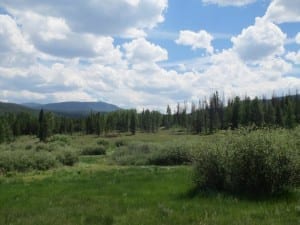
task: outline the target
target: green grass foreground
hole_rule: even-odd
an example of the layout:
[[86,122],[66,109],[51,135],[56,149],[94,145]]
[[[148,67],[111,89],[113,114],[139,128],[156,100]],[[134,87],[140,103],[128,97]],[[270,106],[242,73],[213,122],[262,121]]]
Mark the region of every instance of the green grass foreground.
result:
[[187,167],[137,167],[133,168],[109,166],[94,166],[95,161],[87,157],[75,168],[69,168],[35,174],[29,174],[9,178],[1,179],[0,192],[0,224],[21,225],[37,224],[41,225],[82,224],[90,225],[95,224],[126,224],[130,225],[153,224],[205,224],[209,225],[228,224],[239,224],[260,225],[279,224],[296,225],[299,221],[299,201],[300,193],[296,192],[275,198],[262,200],[249,200],[223,194],[198,194],[194,196],[189,193],[191,189],[191,169]]
[[34,137],[22,137],[13,143],[0,146],[3,151],[8,148],[26,151],[26,148],[35,149],[39,152],[48,150],[51,154],[61,148],[68,148],[72,151],[79,152],[85,147],[99,146],[99,141],[104,140],[110,143],[106,155],[94,156],[80,156],[78,163],[71,167],[65,166],[58,166],[46,171],[31,170],[24,173],[12,172],[0,175],[0,225],[88,225],[99,224],[158,225],[162,224],[179,225],[226,225],[296,225],[300,223],[300,189],[278,196],[265,198],[253,199],[220,193],[193,193],[193,169],[191,165],[181,166],[121,166],[110,159],[115,150],[115,142],[121,140],[127,142],[135,141],[163,143],[175,140],[181,142],[197,143],[218,140],[227,135],[221,133],[211,136],[182,135],[164,132],[156,134],[138,134],[134,136],[125,136],[114,138],[87,136],[60,137],[56,141],[41,145]]

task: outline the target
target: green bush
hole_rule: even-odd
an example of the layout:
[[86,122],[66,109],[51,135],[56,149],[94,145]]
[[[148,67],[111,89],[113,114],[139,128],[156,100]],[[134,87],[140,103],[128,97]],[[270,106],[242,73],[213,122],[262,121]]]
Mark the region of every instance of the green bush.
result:
[[242,193],[254,195],[272,194],[277,193],[295,185],[299,185],[299,173],[300,169],[299,158],[299,148],[293,138],[289,139],[285,134],[276,132],[270,132],[265,130],[252,132],[248,134],[233,136],[229,136],[226,142],[217,144],[213,144],[205,149],[200,149],[196,157],[194,181],[199,188],[204,189],[222,190],[237,193]]
[[70,144],[70,140],[69,136],[65,135],[60,135],[56,134],[58,135],[54,135],[50,138],[49,142],[58,142],[66,144]]
[[7,173],[5,172],[16,171],[23,172],[36,169],[37,170],[46,170],[55,167],[57,164],[54,156],[46,152],[25,151],[21,151],[17,150],[18,151],[8,151],[0,152],[0,169],[1,171]]
[[119,140],[115,141],[115,146],[118,147],[124,146],[128,145],[127,141],[120,139],[122,140]]
[[101,146],[94,146],[86,147],[81,151],[81,155],[104,155],[106,154],[106,150],[105,147],[100,145]]
[[64,165],[68,166],[72,166],[79,161],[79,158],[77,153],[70,149],[64,149],[66,150],[58,151],[56,154],[56,159],[61,163]]
[[52,154],[44,152],[42,153],[35,153],[33,154],[34,160],[34,168],[32,169],[43,170],[47,170],[52,168],[56,166],[57,164],[57,162],[55,158]]
[[48,151],[48,148],[46,144],[44,143],[40,143],[36,145],[35,149],[37,152],[42,151]]
[[167,144],[160,146],[159,150],[153,153],[149,159],[149,164],[154,165],[179,165],[191,163],[192,159],[191,152],[188,145],[184,144],[173,143],[171,144]]
[[32,145],[31,144],[27,144],[25,147],[25,150],[31,150],[32,149]]
[[150,159],[152,153],[158,150],[159,146],[159,145],[152,143],[137,142],[133,142],[129,144],[127,145],[129,146],[122,146],[117,149],[116,150],[112,156],[113,160],[122,165],[148,165],[149,163],[149,157]]
[[153,143],[145,142],[133,142],[125,146],[121,146],[115,151],[113,155],[113,159],[118,163],[124,165],[179,165],[186,164],[191,162],[191,153],[189,146],[185,144],[172,143],[162,144]]
[[293,152],[284,144],[279,142],[273,137],[268,134],[264,135],[261,133],[255,133],[257,134],[248,135],[242,138],[239,138],[230,146],[232,153],[230,169],[230,177],[231,179],[229,185],[231,185],[230,189],[236,192],[242,192],[258,194],[271,193],[275,193],[283,190],[294,183],[294,176],[297,166],[293,157]]
[[102,145],[103,146],[108,147],[110,143],[108,142],[110,141],[105,140],[101,139],[103,140],[98,140],[97,143],[98,145]]
[[227,164],[226,166],[226,157],[222,154],[222,150],[217,146],[211,146],[200,150],[195,158],[195,168],[194,181],[198,188],[202,189],[217,190],[223,190],[225,185]]

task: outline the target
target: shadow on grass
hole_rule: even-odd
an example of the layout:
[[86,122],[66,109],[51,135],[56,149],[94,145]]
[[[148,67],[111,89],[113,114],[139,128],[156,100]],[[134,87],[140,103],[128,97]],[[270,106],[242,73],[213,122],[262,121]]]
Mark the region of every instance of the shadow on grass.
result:
[[248,201],[261,202],[269,202],[267,201],[274,202],[278,202],[282,201],[295,202],[299,201],[300,197],[300,189],[292,189],[294,190],[288,189],[283,191],[275,194],[260,194],[238,193],[232,193],[224,191],[220,191],[208,189],[202,189],[196,186],[189,189],[184,193],[183,193],[178,197],[182,199],[204,198],[215,198],[220,196],[220,195],[224,197],[233,198],[240,200]]

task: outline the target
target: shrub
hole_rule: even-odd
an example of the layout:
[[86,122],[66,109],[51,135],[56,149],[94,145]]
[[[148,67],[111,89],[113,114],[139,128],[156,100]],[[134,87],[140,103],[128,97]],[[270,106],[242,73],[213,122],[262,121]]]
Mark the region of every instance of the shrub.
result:
[[115,146],[117,147],[126,146],[128,143],[124,140],[120,139],[122,140],[119,140],[115,141]]
[[31,150],[32,149],[32,145],[31,144],[27,144],[25,147],[25,150]]
[[109,146],[109,141],[105,140],[101,139],[103,140],[99,140],[98,139],[97,144],[100,145],[107,147]]
[[56,166],[56,161],[54,157],[50,154],[46,152],[40,153],[42,152],[28,151],[3,151],[5,152],[0,152],[0,170],[4,172],[16,171],[23,172],[34,169],[39,170],[46,170],[52,168]]
[[56,159],[61,163],[64,165],[68,166],[72,166],[77,162],[79,161],[78,154],[77,155],[74,151],[67,149],[60,151],[56,153]]
[[33,169],[42,170],[47,170],[52,168],[56,166],[57,164],[57,162],[55,158],[52,154],[45,152],[41,153],[34,153],[33,158],[34,156],[34,165]]
[[298,169],[293,158],[293,154],[290,149],[287,149],[285,145],[276,141],[274,137],[269,136],[269,134],[263,135],[260,133],[256,133],[237,139],[230,147],[233,153],[231,158],[230,176],[231,179],[229,185],[231,185],[230,190],[241,193],[242,192],[258,194],[271,193],[275,193],[283,190],[292,184],[294,177],[293,178],[294,172]]
[[187,144],[179,144],[175,143],[160,144],[145,142],[133,142],[125,146],[121,146],[115,151],[113,155],[113,159],[118,163],[124,165],[180,165],[192,162],[191,161],[191,155],[189,147]]
[[67,144],[71,143],[70,142],[70,140],[68,136],[64,135],[54,135],[50,138],[49,142],[61,142]]
[[282,191],[289,187],[299,184],[299,174],[300,168],[299,161],[299,151],[296,145],[290,144],[291,140],[287,137],[278,133],[274,133],[266,131],[256,131],[245,135],[229,136],[227,142],[221,145],[213,144],[209,147],[205,149],[201,149],[196,157],[194,181],[199,188],[206,189],[222,190],[237,193],[241,193],[253,195],[272,194]]
[[197,153],[195,163],[195,169],[194,180],[197,185],[200,189],[219,190],[223,190],[225,185],[226,175],[226,166],[225,162],[226,158],[221,152],[221,149],[216,146],[212,146],[209,148],[204,149]]
[[149,163],[149,159],[151,155],[152,152],[157,151],[157,150],[159,146],[157,144],[151,143],[137,142],[133,142],[126,146],[122,146],[117,149],[112,156],[113,160],[122,165],[148,165]]
[[36,145],[35,149],[37,152],[40,151],[44,151],[48,149],[46,144],[42,143],[38,143],[40,144]]
[[160,147],[157,151],[153,153],[149,160],[149,164],[158,165],[179,165],[191,163],[192,159],[190,151],[189,146],[185,144],[180,144],[174,143],[176,144],[171,143],[173,144],[167,144]]
[[104,155],[106,154],[106,150],[104,146],[89,146],[91,147],[86,147],[81,151],[81,155]]

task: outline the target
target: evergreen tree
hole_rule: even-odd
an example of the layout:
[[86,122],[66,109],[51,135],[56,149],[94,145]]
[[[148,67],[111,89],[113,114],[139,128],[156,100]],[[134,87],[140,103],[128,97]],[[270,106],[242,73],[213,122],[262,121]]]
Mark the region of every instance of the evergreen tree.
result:
[[101,133],[101,123],[100,116],[101,116],[99,112],[96,114],[96,122],[95,120],[96,124],[96,133],[99,137]]
[[289,100],[288,99],[287,106],[285,117],[285,124],[287,128],[291,129],[295,127],[296,125],[296,118],[294,114],[294,110],[292,102]]
[[266,103],[266,107],[264,115],[265,115],[265,120],[266,124],[270,125],[274,125],[276,120],[275,110],[272,104],[273,103]]
[[168,130],[171,126],[172,122],[172,114],[170,106],[168,104],[166,112],[166,124],[165,125]]
[[47,137],[47,130],[46,132],[47,128],[46,119],[44,114],[44,110],[42,109],[41,108],[39,115],[39,130],[38,137],[40,140],[41,141],[45,142]]
[[136,131],[136,114],[135,110],[132,110],[130,120],[130,131],[132,135],[135,135]]
[[1,119],[0,117],[0,143],[7,142],[9,142],[13,140],[13,133],[9,125],[6,117],[2,117]]
[[264,121],[264,117],[262,107],[260,102],[258,98],[256,97],[251,103],[250,114],[250,118],[251,122],[255,124],[256,126],[261,127],[263,125]]
[[52,133],[54,126],[54,118],[52,113],[48,112],[49,113],[44,113],[44,111],[45,110],[41,109],[39,115],[39,128],[38,137],[40,140],[41,141],[45,142],[49,136],[50,137],[52,134]]
[[284,122],[282,109],[280,104],[277,104],[275,110],[275,123],[279,126],[283,127],[284,126]]
[[232,118],[231,122],[232,126],[232,129],[237,129],[239,125],[240,121],[240,99],[239,97],[235,97],[232,108]]
[[299,91],[296,91],[295,102],[295,119],[298,124],[300,123],[300,96],[298,92]]
[[242,108],[241,111],[241,124],[244,126],[248,126],[250,124],[251,118],[251,99],[248,97],[246,97],[242,103],[241,108]]
[[224,114],[224,121],[226,122],[224,122],[226,129],[231,128],[232,128],[232,117],[233,105],[233,101],[229,99],[227,103],[227,106],[224,111],[225,111]]

